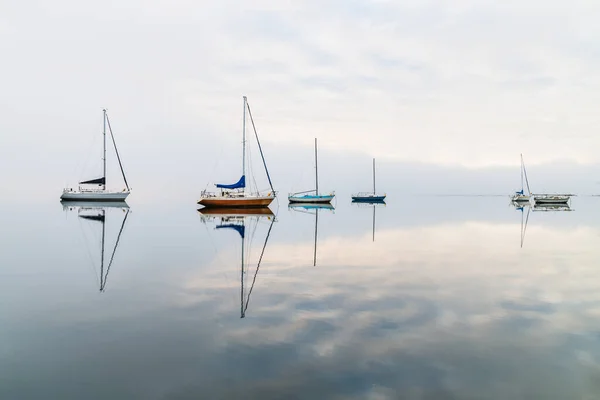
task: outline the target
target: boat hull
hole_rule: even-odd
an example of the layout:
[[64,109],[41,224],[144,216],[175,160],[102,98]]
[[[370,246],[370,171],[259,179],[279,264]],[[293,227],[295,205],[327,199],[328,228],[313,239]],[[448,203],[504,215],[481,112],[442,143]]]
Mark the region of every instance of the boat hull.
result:
[[330,203],[336,195],[306,195],[304,196],[288,196],[288,201],[291,203]]
[[382,202],[385,200],[386,196],[384,195],[382,196],[352,196],[352,201],[355,202],[362,202],[371,203],[378,202]]
[[124,192],[96,192],[92,191],[88,192],[66,191],[60,197],[61,201],[74,201],[97,202],[124,202],[130,193],[126,191]]
[[268,207],[275,198],[271,196],[249,197],[226,197],[217,196],[213,197],[208,197],[202,198],[196,203],[208,207],[214,207],[253,208]]

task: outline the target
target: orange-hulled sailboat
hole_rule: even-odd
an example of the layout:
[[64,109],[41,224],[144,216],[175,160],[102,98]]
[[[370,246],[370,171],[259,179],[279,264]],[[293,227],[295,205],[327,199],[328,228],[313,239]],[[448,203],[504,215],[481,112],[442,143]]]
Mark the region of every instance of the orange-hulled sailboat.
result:
[[[202,191],[198,204],[208,207],[224,207],[247,208],[254,208],[267,207],[274,199],[276,194],[272,184],[258,136],[249,105],[246,96],[243,96],[244,109],[243,116],[243,136],[242,145],[243,149],[242,158],[242,175],[238,182],[231,184],[214,184],[219,191],[215,192]],[[246,185],[246,113],[250,119],[268,181],[271,189],[263,192],[258,190],[254,191],[249,190]]]

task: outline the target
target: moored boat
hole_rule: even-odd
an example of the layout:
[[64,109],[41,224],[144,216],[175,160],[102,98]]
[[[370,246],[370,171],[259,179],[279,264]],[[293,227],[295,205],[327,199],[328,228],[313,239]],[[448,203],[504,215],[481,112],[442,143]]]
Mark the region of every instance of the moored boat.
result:
[[375,165],[375,159],[373,159],[373,192],[360,192],[352,195],[352,202],[366,202],[368,203],[383,202],[386,197],[386,194],[376,194]]
[[[60,197],[61,201],[85,201],[114,202],[123,202],[127,198],[131,191],[126,178],[116,144],[106,109],[103,109],[103,170],[102,177],[83,181],[80,181],[78,188],[65,188]],[[126,187],[121,191],[108,190],[106,186],[106,129],[108,125],[115,152],[123,178]]]
[[[197,203],[206,207],[230,207],[243,208],[268,207],[275,197],[276,194],[272,184],[254,122],[246,96],[243,97],[244,108],[242,126],[242,175],[236,184],[216,184],[217,192],[202,191],[200,198]],[[246,113],[250,118],[252,125],[270,188],[270,191],[262,192],[258,190],[253,192],[246,186]]]
[[291,203],[330,203],[335,196],[335,192],[331,192],[327,194],[319,194],[318,177],[318,168],[317,145],[317,140],[315,137],[315,189],[313,190],[304,191],[293,193],[288,194],[288,201]]

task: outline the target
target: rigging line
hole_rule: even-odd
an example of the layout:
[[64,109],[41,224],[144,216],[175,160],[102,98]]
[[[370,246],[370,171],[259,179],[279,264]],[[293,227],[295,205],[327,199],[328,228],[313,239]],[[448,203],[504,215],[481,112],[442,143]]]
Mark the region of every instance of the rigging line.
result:
[[127,219],[130,211],[128,208],[125,215],[118,235],[116,241],[115,246],[112,253],[104,278],[103,282],[104,282],[101,288],[101,291],[104,291],[104,287],[106,286],[107,279],[111,266],[113,262],[114,258],[120,239],[122,233]]
[[255,135],[263,163],[268,180],[272,191],[275,192],[274,188],[273,187],[264,156],[262,149],[262,147],[260,143],[255,125],[250,108],[249,104],[247,101],[246,104],[248,111]]
[[115,151],[119,164],[125,184],[127,188],[127,190],[130,190],[123,168],[122,164],[117,148],[115,140],[111,126],[108,115],[107,113],[106,116],[107,123],[111,136]]
[[270,224],[268,232],[260,255],[251,286],[247,296],[246,305],[244,311],[245,313],[248,307],[251,294],[256,281],[257,275],[260,268],[260,266],[266,247],[275,219],[273,219]]

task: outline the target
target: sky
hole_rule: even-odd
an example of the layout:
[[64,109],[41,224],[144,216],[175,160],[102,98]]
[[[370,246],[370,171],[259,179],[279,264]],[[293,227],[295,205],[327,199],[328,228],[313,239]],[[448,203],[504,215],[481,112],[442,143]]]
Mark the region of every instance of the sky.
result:
[[[0,2],[0,40],[1,62],[0,175],[7,195],[36,187],[52,193],[84,176],[78,168],[90,158],[92,137],[101,133],[101,109],[107,107],[131,186],[145,194],[172,192],[198,193],[207,183],[221,180],[234,182],[239,177],[242,95],[248,96],[268,161],[283,191],[311,186],[313,138],[318,137],[320,150],[334,167],[322,177],[332,185],[351,169],[369,170],[372,156],[389,166],[389,175],[406,165],[469,173],[480,170],[482,182],[487,172],[505,168],[505,175],[518,178],[519,153],[524,154],[526,164],[544,171],[564,165],[593,192],[597,184],[600,140],[594,131],[600,121],[597,111],[600,100],[600,3],[592,1],[496,1],[474,0],[438,1],[333,0],[293,2],[289,1],[106,1],[100,5],[72,0]],[[447,175],[427,183],[429,187],[448,180]],[[474,191],[465,181],[463,193]],[[556,191],[573,189],[560,184]]]

